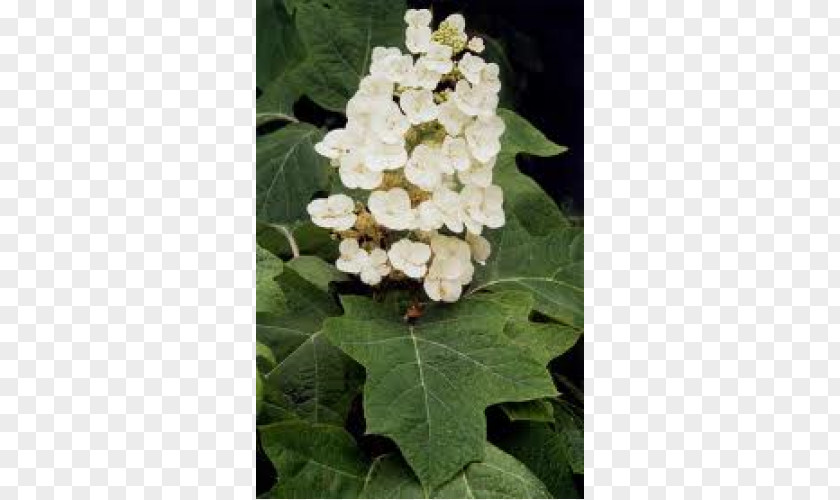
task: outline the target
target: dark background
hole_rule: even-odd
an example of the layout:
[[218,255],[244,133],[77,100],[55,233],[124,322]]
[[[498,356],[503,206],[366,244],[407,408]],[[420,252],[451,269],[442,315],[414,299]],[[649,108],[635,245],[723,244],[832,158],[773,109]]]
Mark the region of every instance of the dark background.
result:
[[512,109],[532,123],[551,140],[569,148],[567,152],[552,158],[521,157],[518,163],[521,169],[536,180],[555,200],[564,212],[577,221],[583,213],[583,183],[584,59],[584,21],[583,2],[578,0],[408,0],[408,8],[432,8],[436,24],[451,13],[460,12],[465,16],[468,34],[485,34],[498,40],[504,47],[513,70],[512,78],[504,83],[512,88]]

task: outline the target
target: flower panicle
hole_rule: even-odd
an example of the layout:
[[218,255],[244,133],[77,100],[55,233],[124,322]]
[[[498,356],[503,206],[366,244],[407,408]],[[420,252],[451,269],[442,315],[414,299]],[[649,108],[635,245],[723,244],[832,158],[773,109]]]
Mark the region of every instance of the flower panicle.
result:
[[482,236],[483,228],[497,229],[505,224],[502,189],[493,183],[493,171],[505,126],[497,112],[501,84],[498,65],[482,60],[483,39],[466,35],[464,17],[453,13],[433,31],[431,11],[422,9],[405,12],[407,54],[395,47],[375,47],[372,52],[369,74],[362,78],[357,93],[346,103],[347,126],[330,131],[315,147],[316,152],[332,161],[345,188],[369,191],[366,200],[356,200],[343,193],[312,201],[307,208],[314,224],[333,230],[341,239],[337,269],[359,276],[362,281],[374,287],[384,280],[419,280],[430,300],[452,302],[459,300],[464,287],[472,281],[476,263],[483,265],[492,253],[491,243]]

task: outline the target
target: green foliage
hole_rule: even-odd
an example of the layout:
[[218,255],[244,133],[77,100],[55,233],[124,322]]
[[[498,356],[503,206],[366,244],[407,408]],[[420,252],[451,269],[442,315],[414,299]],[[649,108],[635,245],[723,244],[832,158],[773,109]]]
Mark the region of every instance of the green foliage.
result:
[[376,46],[393,46],[402,47],[405,27],[403,16],[406,10],[404,2],[399,0],[344,0],[330,3],[310,2],[299,4],[295,14],[297,29],[307,48],[307,57],[293,76],[295,86],[303,90],[315,102],[326,109],[342,112],[348,100],[357,89],[359,81],[368,70],[372,49]]
[[553,498],[580,498],[574,483],[573,471],[569,463],[563,442],[560,436],[548,423],[525,421],[511,424],[507,430],[508,434],[497,441],[498,446],[519,460],[544,483],[551,493]]
[[314,152],[314,145],[324,136],[322,131],[308,124],[293,123],[271,134],[257,139],[256,166],[256,219],[266,222],[279,224],[300,222],[307,218],[306,206],[315,193],[328,187],[330,167],[327,159]]
[[257,103],[258,118],[261,113],[279,113],[292,115],[292,106],[301,93],[289,84],[288,74],[304,59],[305,49],[295,29],[292,16],[278,0],[256,0],[256,41],[257,45],[256,56],[256,73],[257,85],[263,92]]
[[351,400],[358,391],[360,372],[355,363],[328,342],[323,335],[323,323],[328,317],[340,314],[340,309],[329,294],[315,284],[305,279],[288,265],[277,279],[287,299],[288,311],[280,316],[258,316],[257,335],[258,340],[270,347],[278,362],[266,375],[266,401],[278,408],[294,414],[299,418],[315,422],[343,423]]
[[259,0],[257,8],[257,83],[263,93],[256,103],[259,121],[282,115],[292,115],[292,105],[303,93],[325,109],[342,112],[348,100],[355,91],[361,78],[368,70],[373,46],[403,46],[405,2],[401,0],[332,0],[328,1],[284,0]]
[[[327,131],[293,117],[293,105],[304,95],[326,110],[341,112],[369,66],[373,46],[402,46],[405,5],[403,0],[257,0],[257,124],[280,119],[285,125],[257,138],[256,185],[257,245],[256,254],[257,334],[255,391],[261,450],[277,472],[277,482],[260,496],[267,498],[511,498],[580,497],[575,475],[583,473],[583,431],[581,409],[559,398],[548,367],[563,367],[562,355],[579,341],[583,327],[583,230],[572,226],[551,198],[516,166],[519,155],[553,156],[566,151],[513,111],[498,110],[506,126],[493,178],[504,191],[507,222],[502,229],[485,232],[494,250],[486,266],[478,266],[471,286],[457,304],[427,304],[422,316],[410,322],[402,317],[413,298],[411,290],[381,287],[374,298],[357,296],[356,282],[334,268],[338,245],[329,232],[311,224],[305,207],[316,194],[340,191],[331,181],[333,168],[312,148]],[[504,87],[502,103],[513,105],[516,77],[502,41],[486,38],[486,57],[499,63]],[[386,443],[371,447],[370,438]]]
[[257,244],[256,257],[256,313],[263,313],[282,314],[285,310],[285,298],[282,291],[279,286],[274,280],[283,270],[283,262],[278,258]]
[[410,469],[397,454],[382,455],[371,461],[360,450],[350,434],[338,427],[297,422],[285,422],[259,428],[264,451],[277,469],[280,479],[274,489],[267,494],[265,498],[311,498],[314,491],[321,498],[549,498],[549,492],[539,479],[514,458],[488,443],[483,443],[485,460],[470,464],[441,486],[432,490],[424,490]]
[[556,391],[544,366],[507,338],[502,330],[513,312],[496,306],[498,302],[514,305],[531,298],[515,292],[467,298],[453,305],[432,306],[418,322],[412,325],[370,299],[354,296],[343,297],[344,317],[327,320],[324,330],[330,341],[363,365],[367,371],[364,398],[364,408],[369,432],[393,438],[425,487],[432,489],[444,483],[466,464],[483,459],[485,428],[483,411],[487,406],[506,401],[520,401],[554,395]]

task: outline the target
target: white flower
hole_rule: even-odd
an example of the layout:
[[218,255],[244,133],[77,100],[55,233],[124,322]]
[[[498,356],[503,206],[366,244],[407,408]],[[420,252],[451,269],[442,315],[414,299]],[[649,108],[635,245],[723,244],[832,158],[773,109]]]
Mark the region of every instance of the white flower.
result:
[[468,232],[467,233],[465,239],[470,247],[473,259],[482,265],[486,265],[486,261],[490,256],[492,251],[490,243],[487,239],[482,236]]
[[314,200],[307,206],[307,210],[315,224],[321,227],[342,231],[350,229],[354,224],[356,220],[356,216],[354,212],[355,205],[353,201],[349,196],[342,194],[336,194],[324,199],[318,199]]
[[401,83],[407,87],[417,87],[430,90],[434,90],[440,81],[441,74],[428,68],[419,58],[415,63],[415,64],[412,70]]
[[463,285],[468,284],[472,279],[474,272],[474,267],[471,261],[471,251],[468,243],[458,238],[439,235],[434,235],[431,240],[431,246],[434,258],[424,281],[424,289],[432,300],[439,301],[454,302],[460,297]]
[[470,116],[493,116],[498,105],[498,94],[488,87],[480,85],[471,85],[465,80],[459,80],[456,84],[455,92],[451,93],[451,98],[462,112]]
[[481,57],[475,56],[469,53],[465,53],[458,64],[458,69],[470,83],[474,85],[478,84],[481,80],[483,70],[486,65],[485,61]]
[[463,212],[463,222],[469,231],[479,235],[483,226],[494,228],[502,227],[505,223],[505,216],[503,208],[503,194],[500,187],[493,185],[486,187],[480,187],[468,184],[460,193],[461,208]]
[[472,120],[468,115],[464,114],[453,100],[449,99],[438,106],[438,120],[444,127],[449,135],[456,136],[460,134],[464,126]]
[[490,92],[498,93],[501,89],[501,81],[499,77],[500,72],[499,67],[496,63],[486,63],[481,72],[480,85]]
[[369,253],[366,259],[362,264],[360,271],[360,277],[363,282],[369,285],[376,285],[380,283],[382,279],[390,273],[391,269],[388,263],[387,253],[382,248],[376,248]]
[[[470,263],[471,255],[471,250],[469,244],[457,237],[435,234],[431,239],[430,245],[436,259],[449,260],[461,263],[465,263],[472,267]],[[450,271],[445,273],[446,277],[463,279],[466,274],[472,274],[471,270],[467,271],[466,267],[461,270],[460,265],[457,274],[449,267],[444,267]],[[462,284],[468,283],[468,280]]]
[[353,133],[345,129],[339,128],[328,132],[321,141],[314,146],[315,151],[321,155],[331,159],[337,159],[342,155],[347,153],[357,139]]
[[425,55],[418,59],[418,63],[429,69],[442,75],[451,71],[453,67],[452,56],[452,48],[433,41],[430,43]]
[[447,24],[453,27],[460,32],[464,32],[466,24],[465,19],[462,14],[456,14],[449,15],[440,25]]
[[431,231],[439,229],[443,226],[444,222],[442,213],[437,206],[432,200],[427,200],[420,203],[417,208],[417,228],[423,231]]
[[505,126],[503,120],[494,114],[493,116],[487,117],[479,117],[465,128],[465,137],[471,153],[478,160],[482,162],[488,162],[500,152],[501,147],[500,138],[504,131]]
[[463,185],[475,185],[481,187],[487,187],[492,184],[493,176],[493,170],[495,162],[495,156],[491,160],[485,163],[477,161],[473,161],[468,169],[458,172],[458,178]]
[[380,141],[375,138],[371,138],[364,147],[365,157],[365,164],[367,168],[374,171],[378,171],[398,169],[404,166],[407,160],[407,153],[403,144],[390,144]]
[[415,27],[421,27],[425,26],[428,27],[432,19],[432,14],[430,10],[426,9],[407,9],[404,19],[408,26]]
[[431,270],[436,270],[434,263],[424,281],[424,289],[429,297],[434,301],[455,302],[460,298],[463,286],[456,280],[449,280],[441,278],[437,273],[433,274]]
[[379,186],[383,179],[383,173],[380,171],[374,171],[367,168],[364,163],[362,155],[355,151],[342,157],[340,161],[339,174],[343,185],[351,189],[361,188],[370,190]]
[[[373,47],[369,73],[360,80],[358,90],[346,103],[346,127],[329,132],[314,146],[317,153],[329,159],[345,188],[368,190],[367,205],[372,223],[359,223],[356,232],[343,232],[356,226],[355,202],[344,193],[312,201],[306,208],[315,224],[345,235],[359,233],[356,238],[344,238],[339,245],[340,255],[334,264],[339,270],[357,275],[367,285],[376,285],[396,270],[395,279],[419,279],[431,300],[455,302],[473,278],[476,263],[485,264],[492,253],[491,243],[480,235],[484,227],[497,228],[505,224],[502,189],[493,184],[493,171],[505,126],[497,111],[501,86],[499,66],[476,55],[485,49],[484,39],[466,36],[464,16],[453,13],[433,32],[431,11],[423,9],[406,11],[405,53],[394,47]],[[435,92],[445,76],[447,83],[444,90]],[[410,236],[397,235],[396,231],[407,231]],[[447,44],[431,40],[433,34]],[[386,170],[405,170],[385,175]],[[379,188],[396,184],[404,187]]]
[[421,26],[417,27],[409,26],[406,31],[406,46],[409,51],[413,53],[423,53],[427,51],[431,42],[432,30],[426,26]]
[[463,286],[456,280],[450,280],[441,278],[437,272],[433,273],[437,268],[434,263],[424,281],[424,288],[429,298],[435,301],[442,301],[451,303],[457,301],[461,295]]
[[371,75],[381,77],[393,82],[398,82],[403,80],[408,73],[412,70],[413,64],[413,58],[409,55],[403,55],[398,48],[389,48],[375,47],[372,52],[372,60],[370,68]]
[[357,95],[372,97],[379,97],[390,100],[392,96],[394,88],[394,82],[380,75],[368,75],[361,79]]
[[469,169],[472,162],[468,148],[465,139],[461,137],[454,137],[447,135],[444,139],[441,149],[443,161],[442,165],[445,165],[445,171],[444,168],[440,169],[447,173],[451,173],[454,171],[463,171]]
[[478,37],[474,37],[469,40],[467,47],[468,49],[474,52],[479,53],[483,52],[485,47],[483,39]]
[[390,229],[397,230],[402,230],[411,229],[415,222],[416,217],[414,211],[411,206],[411,202],[408,194],[403,188],[393,188],[388,191],[375,191],[371,193],[368,202],[368,208],[378,223]]
[[393,244],[388,252],[388,256],[394,269],[400,270],[408,276],[414,278],[421,278],[426,274],[427,268],[427,263],[431,256],[431,250],[428,244],[417,242],[413,242],[407,239],[403,239]]
[[336,267],[341,271],[348,273],[358,274],[368,258],[367,252],[363,249],[361,249],[356,239],[343,239],[339,246],[340,256],[336,262]]
[[458,193],[444,187],[439,187],[433,193],[430,201],[438,211],[444,225],[451,231],[455,233],[460,233],[464,228],[462,217],[461,201]]
[[431,191],[441,184],[442,176],[442,172],[440,167],[444,162],[439,149],[425,144],[419,144],[415,148],[405,166],[404,173],[407,180],[418,187],[427,191]]
[[404,91],[400,97],[400,106],[410,122],[413,124],[419,124],[431,121],[437,118],[438,114],[437,106],[434,101],[433,93],[427,89]]
[[378,113],[371,116],[371,129],[378,137],[383,142],[390,144],[402,144],[404,140],[404,135],[410,127],[410,123],[395,103],[390,101],[381,106]]

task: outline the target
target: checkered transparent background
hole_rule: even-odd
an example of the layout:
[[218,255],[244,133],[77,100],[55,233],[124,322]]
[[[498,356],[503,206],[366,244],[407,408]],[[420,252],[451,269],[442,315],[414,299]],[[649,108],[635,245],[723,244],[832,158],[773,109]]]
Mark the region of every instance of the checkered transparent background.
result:
[[253,497],[253,171],[253,6],[242,1],[7,1],[0,2],[0,425],[0,498],[224,499]]
[[[40,2],[0,1],[0,498],[251,498],[253,494],[253,268],[253,8],[247,1]],[[840,341],[830,342],[830,325],[840,323],[831,285],[840,277],[835,259],[840,241],[828,217],[838,213],[837,141],[840,121],[840,5],[835,2],[625,2],[589,2],[587,228],[588,234],[587,497],[600,499],[840,498],[840,452],[838,392]]]
[[588,171],[587,193],[588,343],[587,499],[840,499],[840,340],[837,283],[840,278],[838,230],[840,174],[840,3],[828,1],[671,1],[631,2],[617,0],[588,3]]

